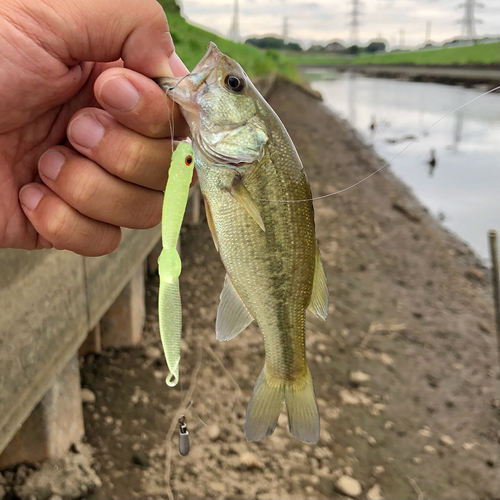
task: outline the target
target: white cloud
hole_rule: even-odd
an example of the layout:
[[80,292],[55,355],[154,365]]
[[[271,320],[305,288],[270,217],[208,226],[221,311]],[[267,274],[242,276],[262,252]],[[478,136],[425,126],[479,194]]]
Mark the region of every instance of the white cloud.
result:
[[[291,38],[303,40],[307,45],[313,41],[325,41],[335,39],[350,41],[351,2],[334,2],[330,0],[239,0],[240,12],[240,32],[243,39],[253,35],[282,34],[284,16],[288,16],[288,31]],[[395,44],[399,43],[400,31],[404,30],[405,45],[416,45],[424,42],[427,20],[432,22],[431,38],[436,41],[442,41],[460,35],[461,29],[459,22],[463,15],[463,8],[458,7],[459,0],[361,0],[360,5],[360,18],[359,34],[360,44],[380,36]],[[223,34],[228,34],[233,12],[233,0],[182,0],[183,11],[187,18],[193,22]],[[483,0],[484,7],[477,9],[476,16],[483,23],[475,25],[478,36],[500,34],[500,8],[497,4],[497,0]]]

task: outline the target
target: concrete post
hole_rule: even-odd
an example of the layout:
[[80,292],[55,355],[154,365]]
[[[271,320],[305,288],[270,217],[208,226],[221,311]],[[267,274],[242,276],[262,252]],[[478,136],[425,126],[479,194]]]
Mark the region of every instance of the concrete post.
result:
[[111,347],[123,347],[136,345],[140,342],[145,320],[145,286],[144,282],[145,278],[144,265],[140,264],[137,268],[129,282],[109,309],[102,318],[100,324],[102,348]]
[[78,357],[75,355],[56,379],[53,384],[18,431],[0,456],[0,469],[23,463],[29,463],[34,464],[46,459],[57,458],[64,456],[72,445],[80,440],[84,434],[84,427],[80,388],[80,381]]

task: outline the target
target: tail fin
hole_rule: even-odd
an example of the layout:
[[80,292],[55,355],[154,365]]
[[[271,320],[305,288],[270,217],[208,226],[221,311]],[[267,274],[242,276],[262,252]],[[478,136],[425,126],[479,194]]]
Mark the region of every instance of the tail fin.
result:
[[287,409],[290,433],[302,441],[310,443],[315,443],[319,440],[320,421],[312,380],[309,370],[304,378],[297,382],[290,382],[282,380],[267,380],[265,365],[255,385],[253,394],[248,405],[245,424],[245,434],[247,441],[260,441],[274,432],[283,403],[285,402]]

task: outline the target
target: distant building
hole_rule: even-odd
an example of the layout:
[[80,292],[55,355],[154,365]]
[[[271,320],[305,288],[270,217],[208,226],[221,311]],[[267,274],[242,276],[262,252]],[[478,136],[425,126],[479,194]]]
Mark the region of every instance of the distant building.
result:
[[325,46],[325,50],[329,52],[340,53],[345,52],[346,48],[343,44],[337,41],[332,41],[334,42],[329,43]]
[[476,44],[484,44],[491,43],[500,42],[500,36],[489,36],[481,38],[477,38],[473,40],[464,38],[456,38],[447,42],[443,43],[443,48],[448,48],[464,46],[470,46]]

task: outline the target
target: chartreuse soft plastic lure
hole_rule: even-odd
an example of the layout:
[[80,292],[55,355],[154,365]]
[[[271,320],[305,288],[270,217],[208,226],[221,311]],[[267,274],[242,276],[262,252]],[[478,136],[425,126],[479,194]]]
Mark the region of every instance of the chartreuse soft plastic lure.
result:
[[194,160],[192,147],[186,143],[180,143],[173,153],[164,198],[162,213],[162,251],[158,260],[160,282],[159,287],[159,323],[161,339],[168,367],[170,372],[166,380],[167,385],[174,386],[178,383],[179,375],[180,347],[182,324],[182,316],[179,286],[179,278],[181,271],[181,260],[176,248],[186,207],[190,185],[193,173]]

